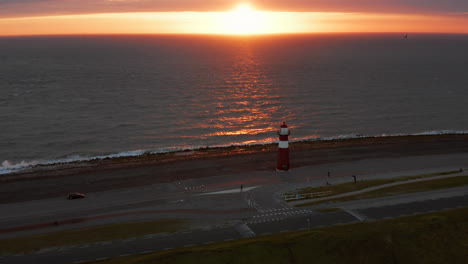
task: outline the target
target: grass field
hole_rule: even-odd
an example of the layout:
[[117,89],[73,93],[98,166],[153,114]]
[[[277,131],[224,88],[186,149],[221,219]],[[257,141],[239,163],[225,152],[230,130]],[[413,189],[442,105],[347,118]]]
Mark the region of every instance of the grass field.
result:
[[186,228],[187,222],[182,220],[162,220],[121,224],[108,225],[104,226],[81,229],[63,231],[28,237],[9,239],[4,239],[0,240],[0,255],[14,254],[24,252],[31,252],[46,248],[68,246],[72,245],[87,244],[96,242],[123,239],[142,236],[150,234],[181,231]]
[[295,205],[298,207],[302,207],[314,205],[324,203],[332,203],[363,199],[373,198],[387,196],[396,195],[404,193],[419,192],[427,191],[450,188],[459,186],[468,185],[468,176],[457,176],[448,178],[433,180],[409,183],[405,183],[400,185],[389,187],[367,192],[360,194],[326,200],[316,201],[307,202],[303,204]]
[[228,263],[232,264],[239,263],[358,263],[366,264],[383,263],[422,263],[426,264],[445,263],[467,263],[468,257],[468,208],[464,208],[436,213],[372,222],[366,222],[313,229],[309,231],[272,235],[210,245],[192,247],[142,255],[118,258],[93,263],[138,264],[168,264],[189,263],[194,264],[201,263],[212,264]]
[[289,192],[284,195],[290,195],[298,193],[301,194],[312,193],[329,192],[329,194],[321,197],[331,196],[360,190],[380,185],[392,183],[431,177],[448,175],[453,174],[461,172],[457,170],[458,171],[451,171],[435,173],[417,175],[413,176],[408,176],[389,179],[382,179],[366,180],[362,181],[358,180],[357,183],[351,182],[327,186],[311,187],[302,188],[295,192]]

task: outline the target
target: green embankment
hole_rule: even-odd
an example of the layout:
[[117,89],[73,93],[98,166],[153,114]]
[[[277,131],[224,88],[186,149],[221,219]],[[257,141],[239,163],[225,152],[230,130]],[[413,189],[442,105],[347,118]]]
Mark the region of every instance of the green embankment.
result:
[[72,245],[87,244],[97,242],[124,239],[158,233],[182,231],[186,226],[186,221],[180,220],[159,220],[155,221],[141,222],[122,224],[117,224],[81,229],[63,231],[28,237],[5,239],[0,240],[0,255],[14,254],[24,252],[32,252],[47,248],[68,246]]
[[332,203],[348,201],[353,200],[366,199],[387,196],[396,195],[404,193],[420,192],[427,191],[450,188],[459,186],[468,185],[468,176],[459,176],[453,177],[440,179],[417,182],[409,183],[404,183],[400,185],[384,188],[355,195],[332,199],[317,201],[313,201],[302,204],[296,205],[298,207],[302,207],[314,205],[324,203]]
[[313,193],[329,192],[329,194],[320,197],[332,196],[350,192],[357,191],[368,188],[381,185],[386,184],[405,181],[418,179],[431,177],[448,175],[457,173],[461,172],[457,170],[458,171],[451,171],[418,175],[414,176],[408,176],[388,179],[362,180],[358,179],[357,183],[354,183],[350,176],[350,182],[346,183],[339,184],[326,186],[313,187],[309,187],[303,188],[293,193],[293,192],[286,193],[285,195],[292,195],[298,193],[300,194]]
[[239,263],[358,263],[366,264],[383,263],[422,263],[426,264],[439,263],[467,263],[468,257],[468,208],[464,208],[436,213],[372,222],[366,222],[313,229],[309,231],[264,236],[256,238],[161,252],[135,256],[117,258],[93,263],[134,264],[156,264],[201,263],[212,264],[228,263],[232,264]]

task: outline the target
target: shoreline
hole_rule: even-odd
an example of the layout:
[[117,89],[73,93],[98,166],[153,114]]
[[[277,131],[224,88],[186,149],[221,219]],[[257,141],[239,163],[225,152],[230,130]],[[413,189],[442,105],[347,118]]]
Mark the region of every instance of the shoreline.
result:
[[[57,170],[80,169],[93,168],[101,166],[108,167],[136,167],[148,165],[171,163],[180,161],[210,159],[248,155],[254,155],[264,153],[276,153],[277,149],[277,142],[260,144],[250,145],[239,145],[186,149],[160,153],[144,153],[140,155],[98,158],[91,158],[88,160],[80,160],[74,161],[32,165],[13,172],[0,175],[0,183],[3,179],[7,178]],[[332,150],[333,149],[349,147],[359,147],[377,145],[411,143],[426,143],[440,141],[468,140],[468,134],[439,134],[435,135],[413,135],[381,136],[346,138],[324,139],[310,140],[290,141],[290,147],[291,151],[297,150],[302,151],[326,149]],[[460,147],[468,146],[468,144],[461,144]]]
[[[0,179],[6,175],[16,175],[40,171],[67,168],[93,166],[114,163],[123,163],[148,162],[174,160],[180,160],[180,156],[191,158],[197,158],[201,156],[208,157],[213,155],[224,156],[253,153],[264,151],[271,151],[276,150],[277,141],[270,142],[247,144],[238,144],[207,147],[198,147],[156,151],[148,150],[143,150],[127,151],[111,154],[78,158],[68,158],[46,161],[38,161],[22,162],[4,167],[0,167]],[[350,141],[356,143],[370,141],[374,142],[385,141],[389,139],[395,139],[429,137],[448,137],[467,136],[468,132],[441,132],[430,132],[414,134],[369,136],[360,135],[317,138],[311,138],[295,140],[290,140],[290,145],[300,146],[305,145],[315,145],[319,147],[323,145],[327,146],[339,144]],[[10,163],[6,159],[4,162]]]
[[[151,154],[133,157],[126,157],[62,164],[37,166],[21,172],[0,175],[0,203],[5,203],[62,196],[69,192],[80,192],[87,193],[173,182],[209,177],[240,174],[254,172],[275,172],[278,148],[277,143],[265,145],[236,146],[221,148],[210,148],[158,154]],[[307,166],[345,162],[353,162],[366,159],[395,158],[414,156],[455,154],[468,153],[468,134],[455,134],[453,135],[433,135],[399,136],[343,139],[324,141],[309,141],[291,142],[290,147],[291,169]],[[27,196],[19,195],[27,192]]]

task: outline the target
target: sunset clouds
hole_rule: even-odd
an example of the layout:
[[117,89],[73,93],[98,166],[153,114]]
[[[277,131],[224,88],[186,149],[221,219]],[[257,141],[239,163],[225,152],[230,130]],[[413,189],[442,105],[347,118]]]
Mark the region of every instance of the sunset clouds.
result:
[[[137,12],[179,12],[184,11],[203,12],[228,10],[239,2],[234,0],[190,0],[0,0],[0,18],[11,17],[40,16],[75,14],[114,13]],[[344,12],[377,13],[420,14],[435,14],[454,15],[468,12],[468,1],[463,0],[344,0],[254,0],[248,1],[262,10],[293,12]]]
[[[239,3],[248,2],[265,17],[269,24],[265,26],[265,30],[256,32],[262,34],[312,32],[424,32],[447,33],[468,33],[468,0],[462,0],[262,0],[241,1],[229,0],[0,0],[0,35],[85,34],[189,33],[198,34],[230,34],[229,30],[222,26],[223,17]],[[231,28],[236,27],[231,21]]]

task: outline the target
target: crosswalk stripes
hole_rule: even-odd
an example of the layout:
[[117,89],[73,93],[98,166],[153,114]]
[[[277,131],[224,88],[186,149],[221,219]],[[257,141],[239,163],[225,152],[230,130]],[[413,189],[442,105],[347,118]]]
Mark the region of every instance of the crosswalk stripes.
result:
[[285,219],[287,217],[295,215],[307,214],[312,213],[312,211],[307,209],[299,209],[299,210],[295,208],[269,208],[271,209],[260,210],[258,211],[262,214],[254,215],[252,221],[246,223],[261,223],[271,221],[277,221]]

